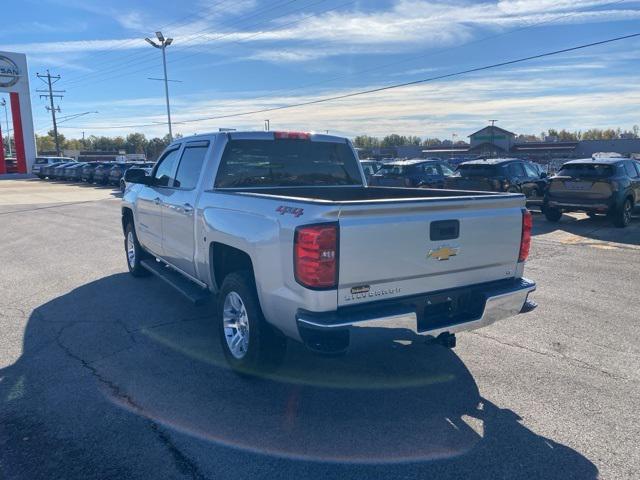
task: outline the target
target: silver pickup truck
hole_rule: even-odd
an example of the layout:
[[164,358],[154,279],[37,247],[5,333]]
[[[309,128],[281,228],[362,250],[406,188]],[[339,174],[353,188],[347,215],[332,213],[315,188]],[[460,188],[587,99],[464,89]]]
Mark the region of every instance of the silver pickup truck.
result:
[[122,223],[128,267],[134,277],[154,273],[196,302],[214,295],[216,310],[211,319],[217,323],[225,356],[234,370],[247,371],[277,364],[285,352],[287,338],[302,342],[313,351],[329,354],[344,352],[355,335],[393,330],[427,336],[449,346],[455,346],[455,332],[479,328],[535,307],[528,297],[536,285],[522,276],[531,241],[531,220],[523,195],[407,188],[369,187],[350,141],[342,137],[295,132],[222,132],[177,139],[164,151],[151,173],[138,169],[128,169],[122,207]]

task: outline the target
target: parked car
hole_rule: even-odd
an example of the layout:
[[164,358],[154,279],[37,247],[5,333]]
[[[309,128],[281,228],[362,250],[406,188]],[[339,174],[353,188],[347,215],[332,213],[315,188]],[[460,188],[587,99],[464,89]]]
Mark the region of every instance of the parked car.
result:
[[456,170],[456,175],[446,178],[445,187],[451,189],[521,193],[526,196],[528,204],[542,204],[548,181],[547,175],[542,168],[531,162],[510,158],[500,158],[498,159],[475,160],[461,163]]
[[379,169],[375,174],[371,176],[370,183],[373,186],[416,187],[420,187],[443,188],[446,177],[453,175],[453,170],[444,162],[440,160],[426,159],[414,159],[391,162],[381,165]]
[[69,164],[68,164],[62,168],[57,178],[60,180],[72,180],[73,176],[73,171],[77,168],[82,166],[82,162],[74,162]]
[[625,227],[630,223],[633,210],[640,206],[640,162],[633,160],[621,158],[598,158],[590,159],[574,160],[564,163],[558,173],[550,179],[550,184],[544,200],[544,214],[549,221],[556,222],[560,220],[563,212],[572,212],[577,211],[586,212],[590,217],[599,214],[608,214],[617,227]]
[[149,176],[141,169],[129,169],[124,180],[132,185],[123,195],[122,220],[127,266],[134,277],[155,273],[196,303],[215,293],[217,304],[210,317],[219,331],[223,352],[232,369],[251,374],[282,359],[289,339],[302,342],[313,351],[332,354],[346,351],[352,338],[367,330],[366,339],[407,329],[416,334],[436,337],[443,345],[454,347],[455,332],[476,329],[535,307],[528,299],[536,284],[522,277],[531,239],[531,216],[521,195],[367,186],[351,143],[342,137],[295,132],[222,132],[177,139],[164,152]]
[[115,164],[115,162],[106,162],[101,164],[94,169],[93,175],[93,179],[94,183],[100,184],[104,185],[108,183],[110,170]]
[[76,182],[81,181],[81,175],[82,169],[87,162],[77,162],[76,165],[71,165],[64,168],[64,178],[69,181],[73,181]]
[[43,169],[47,166],[73,161],[73,159],[66,157],[52,157],[40,156],[35,158],[35,160],[32,166],[32,173],[41,179],[43,179],[47,176],[44,173]]
[[83,165],[81,170],[80,179],[84,182],[93,183],[93,177],[95,169],[99,166],[107,162],[88,162]]
[[17,159],[12,157],[10,158],[5,158],[5,172],[8,173],[18,173],[17,160]]
[[65,162],[55,164],[45,167],[43,171],[47,172],[47,177],[50,179],[60,179],[63,174],[64,170],[63,169],[67,166],[73,165],[78,162],[73,161],[69,162]]
[[371,176],[375,174],[379,169],[382,163],[375,160],[360,160],[361,165],[367,181],[370,181]]

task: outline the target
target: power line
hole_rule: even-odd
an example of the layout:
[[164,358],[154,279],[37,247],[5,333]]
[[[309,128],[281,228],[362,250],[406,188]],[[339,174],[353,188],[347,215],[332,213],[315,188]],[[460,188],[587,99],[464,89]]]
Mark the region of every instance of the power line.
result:
[[[400,83],[339,95],[308,101],[255,110],[215,116],[205,117],[174,122],[174,124],[183,124],[245,116],[318,104],[360,96],[410,86],[416,85],[497,68],[538,59],[549,57],[624,40],[639,37],[640,33],[636,33],[612,38],[604,40],[539,54],[464,70],[407,82]],[[90,128],[97,129],[135,128],[139,127],[157,126],[157,123],[146,124],[109,126],[95,126]]]
[[[514,29],[456,45],[448,48],[440,49],[439,51],[416,55],[390,62],[363,69],[357,70],[328,79],[310,83],[301,86],[276,90],[269,92],[269,94],[252,98],[252,100],[267,98],[275,93],[284,92],[288,93],[305,89],[310,87],[327,84],[343,78],[351,77],[365,73],[375,71],[379,71],[382,69],[415,60],[421,58],[428,58],[461,48],[490,40],[547,24],[573,16],[583,12],[576,11],[525,25]],[[599,6],[601,7],[608,7],[628,1],[629,0],[618,0],[605,4]]]

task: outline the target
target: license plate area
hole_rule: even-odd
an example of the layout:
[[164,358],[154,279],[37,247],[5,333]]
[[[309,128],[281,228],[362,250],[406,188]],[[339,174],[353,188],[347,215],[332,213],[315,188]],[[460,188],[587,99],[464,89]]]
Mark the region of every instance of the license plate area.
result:
[[475,320],[481,317],[484,310],[486,299],[485,295],[479,292],[468,292],[464,293],[449,293],[430,295],[425,298],[422,307],[418,309],[417,322],[417,331],[422,332],[457,324]]
[[564,182],[564,185],[567,190],[579,191],[583,191],[588,190],[591,188],[592,184],[591,182],[572,181],[570,182]]

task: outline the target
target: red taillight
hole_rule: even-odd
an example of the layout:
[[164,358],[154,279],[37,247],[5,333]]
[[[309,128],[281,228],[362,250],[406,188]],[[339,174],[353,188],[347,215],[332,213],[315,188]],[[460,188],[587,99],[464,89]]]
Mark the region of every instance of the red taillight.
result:
[[311,134],[307,132],[294,132],[278,131],[274,133],[274,139],[291,139],[310,140]]
[[338,224],[320,224],[316,225],[298,227],[295,232],[294,245],[294,270],[296,281],[307,288],[325,289],[337,287],[338,233]]
[[522,262],[526,261],[529,255],[530,248],[531,242],[531,237],[532,227],[533,221],[531,212],[526,209],[523,209],[522,226],[520,249],[519,253],[518,262]]

